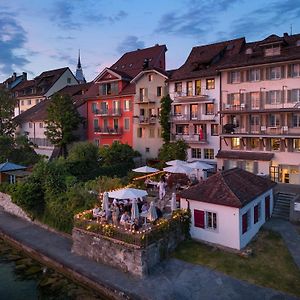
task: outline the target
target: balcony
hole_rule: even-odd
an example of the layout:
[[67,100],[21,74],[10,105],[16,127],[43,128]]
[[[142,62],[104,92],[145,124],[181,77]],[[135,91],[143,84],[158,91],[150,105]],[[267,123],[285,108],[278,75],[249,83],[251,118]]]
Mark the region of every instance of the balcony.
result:
[[157,117],[155,116],[148,117],[141,115],[142,116],[137,116],[138,120],[138,124],[143,125],[152,125],[156,124],[157,120]]
[[118,108],[119,109],[115,108],[117,109],[109,109],[99,110],[97,109],[93,111],[94,114],[98,116],[121,116],[122,114],[122,110]]
[[215,121],[215,114],[203,114],[197,113],[199,114],[191,114],[193,115],[187,114],[179,114],[171,115],[172,122],[182,122],[199,121]]
[[215,99],[209,98],[209,96],[205,94],[196,95],[192,95],[188,94],[185,92],[173,92],[170,97],[174,99],[174,103],[196,103],[202,102],[207,103],[211,103],[215,101]]
[[144,97],[139,97],[139,99],[136,99],[135,103],[138,104],[152,104],[159,103],[159,101],[158,101],[154,98],[158,98],[154,96],[150,97],[152,96],[142,96]]
[[207,138],[205,134],[201,140],[199,134],[180,134],[176,133],[178,134],[173,134],[171,137],[173,142],[174,141],[183,140],[187,142],[188,143],[195,143],[204,144],[208,144]]
[[94,130],[95,135],[96,134],[103,135],[120,135],[122,134],[122,130],[119,128],[102,127],[98,127],[94,128]]

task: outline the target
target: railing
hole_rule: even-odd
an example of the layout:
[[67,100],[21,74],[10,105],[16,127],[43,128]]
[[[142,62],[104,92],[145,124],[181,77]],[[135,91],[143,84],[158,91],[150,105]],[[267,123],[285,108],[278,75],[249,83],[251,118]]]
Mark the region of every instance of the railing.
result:
[[95,115],[106,116],[121,116],[122,114],[122,110],[119,108],[114,108],[116,109],[112,109],[98,110],[100,109],[93,110],[93,112]]
[[252,125],[249,127],[241,127],[231,128],[231,130],[227,130],[223,128],[222,134],[228,134],[232,135],[237,134],[256,135],[254,134],[263,135],[300,135],[300,129],[289,128],[288,126],[274,126],[256,125]]
[[173,122],[188,121],[204,121],[214,120],[215,118],[215,114],[200,114],[200,113],[196,115],[186,114],[181,114],[171,115],[171,118]]
[[39,147],[49,147],[53,148],[55,146],[50,142],[51,141],[45,138],[29,138],[29,141],[33,143],[35,145]]
[[122,130],[119,128],[102,127],[96,127],[95,129],[94,127],[94,132],[98,134],[113,134],[115,135],[122,134]]
[[145,125],[150,124],[156,124],[157,120],[157,117],[153,116],[149,118],[150,117],[140,116],[138,118],[138,123],[142,125],[145,124]]
[[187,142],[194,142],[207,144],[208,143],[207,139],[207,135],[206,137],[205,133],[201,139],[199,134],[173,134],[171,137],[174,142],[175,139],[175,141],[179,140],[183,140]]

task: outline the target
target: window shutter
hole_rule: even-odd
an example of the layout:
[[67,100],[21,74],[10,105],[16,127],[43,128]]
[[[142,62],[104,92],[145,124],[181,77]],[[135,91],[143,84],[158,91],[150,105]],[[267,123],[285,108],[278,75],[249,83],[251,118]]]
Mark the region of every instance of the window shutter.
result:
[[265,143],[266,141],[266,151],[271,151],[271,139],[270,138],[266,138]]
[[283,139],[281,139],[280,144],[280,150],[281,152],[285,152],[286,147],[285,144],[285,140]]
[[245,81],[244,74],[245,72],[244,71],[240,71],[240,82],[244,82]]
[[266,104],[271,104],[270,93],[271,92],[265,92],[266,98]]
[[257,204],[254,208],[254,223],[255,225],[258,221],[258,206]]
[[260,70],[260,80],[264,80],[265,78],[265,70],[266,69],[262,68]]
[[271,76],[271,68],[266,68],[266,79],[269,80],[270,80]]
[[286,67],[288,68],[287,71],[287,77],[292,77],[292,65],[290,64]]
[[286,77],[285,74],[285,66],[281,66],[281,78],[285,78]]
[[287,139],[288,152],[293,152],[293,139]]
[[242,215],[242,234],[243,234],[247,231],[248,225],[247,218],[247,214],[248,213]]
[[205,228],[204,215],[204,211],[200,210],[194,210],[194,226],[197,227],[201,228]]
[[251,95],[249,92],[245,94],[247,95],[245,96],[246,100],[245,102],[246,106],[247,107],[251,107]]
[[246,73],[246,81],[248,81],[249,83],[250,79],[250,70],[247,70]]
[[292,90],[288,90],[287,93],[287,102],[291,103],[292,101]]
[[227,83],[230,84],[231,82],[231,73],[229,70],[227,73]]

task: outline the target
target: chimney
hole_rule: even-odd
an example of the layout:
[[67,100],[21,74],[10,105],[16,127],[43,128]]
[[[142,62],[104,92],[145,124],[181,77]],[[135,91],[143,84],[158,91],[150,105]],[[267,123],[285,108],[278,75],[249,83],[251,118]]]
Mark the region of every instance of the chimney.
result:
[[16,74],[17,76],[16,72],[13,72],[12,79],[15,80],[16,80]]
[[285,37],[289,36],[290,35],[286,32],[282,35]]
[[143,70],[145,70],[149,68],[149,59],[147,58],[145,58],[143,64]]
[[22,74],[22,78],[23,80],[27,80],[27,72],[23,72]]

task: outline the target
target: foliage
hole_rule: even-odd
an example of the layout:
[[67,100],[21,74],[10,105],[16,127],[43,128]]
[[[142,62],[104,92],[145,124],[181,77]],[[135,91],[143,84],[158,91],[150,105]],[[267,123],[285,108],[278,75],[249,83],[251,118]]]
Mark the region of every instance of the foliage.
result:
[[179,160],[186,160],[187,156],[187,152],[188,146],[186,142],[182,140],[178,140],[178,141],[170,143],[165,143],[159,150],[158,158],[162,161],[166,162],[166,161],[178,159]]
[[66,159],[67,155],[67,147],[70,143],[76,139],[73,133],[78,127],[82,120],[78,112],[73,104],[70,96],[66,95],[55,94],[52,98],[47,111],[46,129],[45,134],[52,144],[60,148],[61,153]]
[[14,115],[14,109],[16,105],[17,101],[9,95],[9,92],[3,89],[0,89],[0,136],[12,136],[15,130],[16,126],[16,125],[13,119]]
[[85,184],[86,189],[90,190],[95,191],[98,193],[103,193],[103,192],[112,190],[123,187],[124,185],[124,181],[117,177],[113,178],[105,176],[103,176],[91,181],[90,181]]
[[168,143],[170,140],[170,132],[171,126],[170,121],[171,105],[172,101],[169,95],[167,95],[161,99],[160,121],[160,124],[162,128],[162,137],[165,143]]

